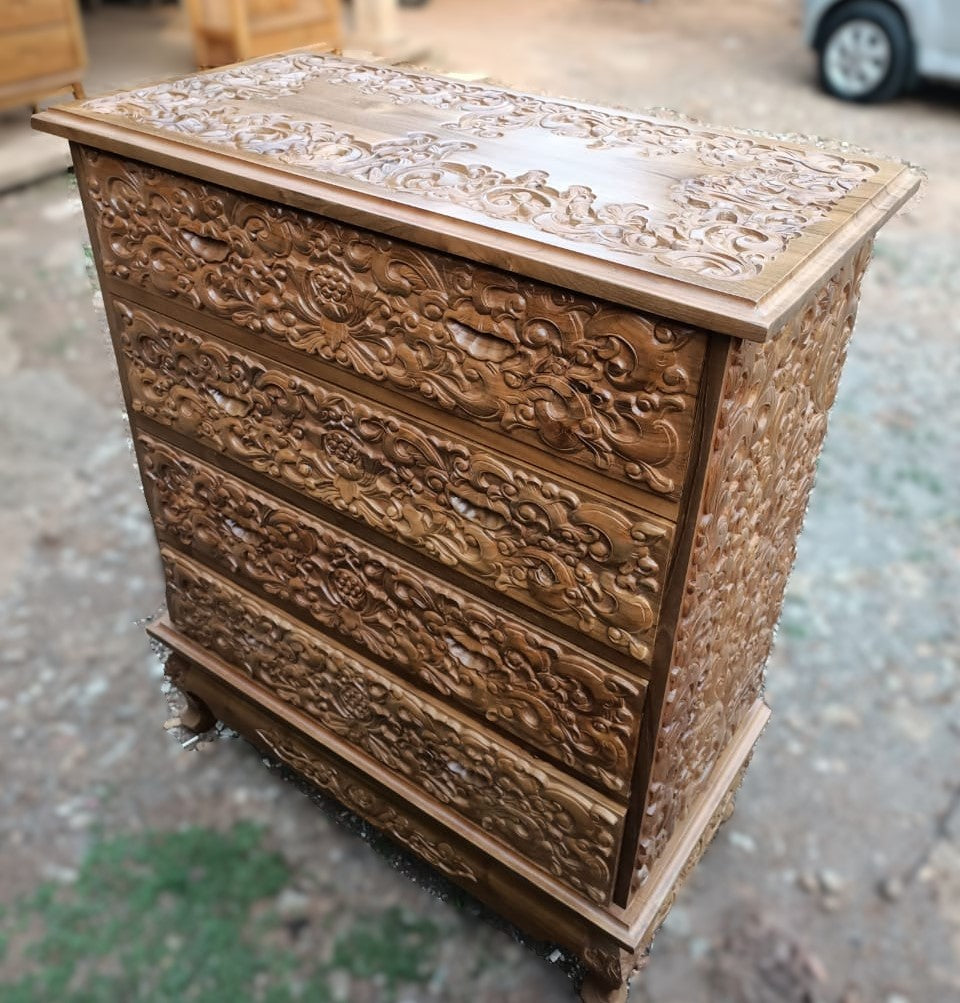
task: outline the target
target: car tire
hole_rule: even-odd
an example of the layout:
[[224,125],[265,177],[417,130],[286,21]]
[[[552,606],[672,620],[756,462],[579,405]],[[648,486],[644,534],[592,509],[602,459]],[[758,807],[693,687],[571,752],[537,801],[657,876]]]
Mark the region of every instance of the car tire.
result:
[[817,34],[820,85],[828,94],[841,99],[864,103],[889,101],[901,95],[912,86],[914,77],[914,56],[913,43],[906,24],[898,12],[882,0],[851,0],[828,13]]

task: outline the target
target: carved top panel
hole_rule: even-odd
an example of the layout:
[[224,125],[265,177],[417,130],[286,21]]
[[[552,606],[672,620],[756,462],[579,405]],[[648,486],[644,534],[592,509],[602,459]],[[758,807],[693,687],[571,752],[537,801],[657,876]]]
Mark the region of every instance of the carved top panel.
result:
[[915,186],[916,178],[902,166],[682,122],[605,109],[303,50],[87,101],[39,116],[38,125],[101,146],[116,148],[132,132],[144,158],[180,163],[188,173],[205,165],[232,172],[239,188],[288,192],[327,213],[398,233],[488,260],[478,247],[507,254],[513,268],[563,269],[573,288],[590,275],[612,285],[633,306],[638,288],[657,296],[657,277],[671,279],[694,305],[698,288],[726,294],[715,298],[716,313],[748,313],[807,258],[860,214],[859,227],[877,225]]

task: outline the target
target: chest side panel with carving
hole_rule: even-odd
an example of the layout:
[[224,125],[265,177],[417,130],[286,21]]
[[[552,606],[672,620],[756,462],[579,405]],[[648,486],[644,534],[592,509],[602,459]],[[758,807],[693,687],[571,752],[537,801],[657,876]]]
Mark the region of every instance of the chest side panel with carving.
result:
[[696,330],[375,234],[139,164],[84,149],[90,196],[105,274],[229,322],[272,343],[288,346],[493,430],[675,501],[682,489],[706,336]]
[[[254,584],[272,599],[285,603],[326,631],[337,634],[426,688],[537,748],[594,783],[620,793],[630,777],[643,697],[643,682],[624,677],[600,661],[389,555],[143,433],[137,437],[147,494],[160,538],[190,551],[229,575]],[[191,606],[209,601],[209,589],[187,575],[183,558],[178,558],[180,571],[169,593],[169,611],[175,625],[190,637]]]
[[670,552],[672,528],[668,522],[560,482],[307,376],[279,368],[259,356],[121,302],[114,302],[119,352],[129,386],[133,412],[190,437],[260,473],[633,656],[647,659]]
[[597,901],[605,901],[610,884],[622,817],[613,806],[565,781],[553,772],[448,713],[435,703],[410,691],[393,678],[328,641],[323,643],[290,617],[198,566],[186,564],[167,552],[173,595],[190,595],[180,610],[195,637],[209,650],[240,669],[335,734],[523,854],[546,871]]
[[663,718],[654,760],[647,809],[644,817],[635,887],[642,883],[676,826],[710,782],[710,769],[761,692],[763,675],[814,476],[859,299],[859,286],[869,253],[869,247],[831,276],[800,316],[766,345],[739,342],[728,362],[683,602],[677,627]]

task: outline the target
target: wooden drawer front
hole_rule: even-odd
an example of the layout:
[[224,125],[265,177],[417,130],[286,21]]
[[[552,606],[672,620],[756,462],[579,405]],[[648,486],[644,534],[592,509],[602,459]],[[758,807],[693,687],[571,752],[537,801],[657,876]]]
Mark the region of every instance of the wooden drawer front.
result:
[[47,28],[31,29],[0,35],[0,85],[53,74],[76,68],[80,62],[72,30],[69,25],[58,25]]
[[2,13],[3,22],[0,30],[6,31],[49,24],[52,22],[65,21],[67,16],[66,5],[66,0],[5,0]]
[[179,176],[86,150],[89,194],[106,274],[230,322],[271,342],[277,342],[498,432],[674,500],[681,495],[706,336],[692,329],[477,265]]
[[[528,858],[531,862],[596,901],[606,901],[610,888],[624,810],[473,724],[429,698],[416,693],[372,663],[313,633],[269,604],[194,566],[183,573],[205,583],[205,598],[181,603],[191,639],[309,716],[320,725]],[[180,585],[175,577],[171,592],[177,598]]]
[[544,479],[539,473],[304,375],[280,369],[263,358],[121,302],[114,303],[117,337],[133,410],[369,526],[640,659],[648,660],[670,548],[671,524],[574,487]]
[[[645,685],[461,591],[160,442],[142,434],[137,438],[148,498],[160,538],[185,547],[234,578],[237,574],[327,631],[335,633],[472,714],[525,741],[594,784],[623,793],[630,779]],[[163,553],[179,570],[179,593],[200,602],[205,588],[186,577],[191,565]],[[169,597],[173,623],[186,631],[187,606]],[[172,564],[167,579],[174,581]]]

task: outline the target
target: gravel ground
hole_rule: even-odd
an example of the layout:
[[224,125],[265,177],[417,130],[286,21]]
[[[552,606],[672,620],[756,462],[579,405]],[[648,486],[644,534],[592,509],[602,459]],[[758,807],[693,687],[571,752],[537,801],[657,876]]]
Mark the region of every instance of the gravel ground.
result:
[[[829,135],[919,163],[930,173],[925,195],[882,232],[864,287],[860,320],[838,399],[767,680],[774,713],[740,795],[738,809],[678,901],[631,996],[632,1003],[949,1003],[960,1000],[960,526],[959,315],[960,273],[959,92],[934,88],[890,107],[863,110],[835,103],[814,92],[811,61],[799,38],[797,4],[786,0],[718,5],[702,0],[642,3],[625,0],[488,0],[481,22],[465,0],[439,0],[402,16],[406,33],[431,45],[431,62],[442,68],[482,73],[526,87],[637,107],[668,106],[703,119],[772,130]],[[290,861],[312,917],[297,949],[319,951],[331,925],[365,908],[398,905],[429,918],[445,932],[434,979],[404,1000],[522,1003],[572,1000],[566,978],[492,928],[430,897],[263,768],[257,755],[239,742],[221,742],[200,753],[184,753],[160,727],[168,712],[140,620],[162,603],[158,564],[131,453],[100,306],[91,291],[78,200],[67,178],[59,177],[0,197],[0,585],[0,755],[5,765],[0,804],[0,902],[10,902],[45,877],[69,882],[93,833],[257,821]],[[160,23],[159,44],[142,61],[124,44],[130,82],[166,47],[183,58],[184,35],[171,10],[149,10],[133,15]],[[102,14],[90,22],[92,50],[107,53],[116,31]],[[339,999],[376,1000],[375,986],[338,985]],[[125,79],[115,61],[103,83]]]

